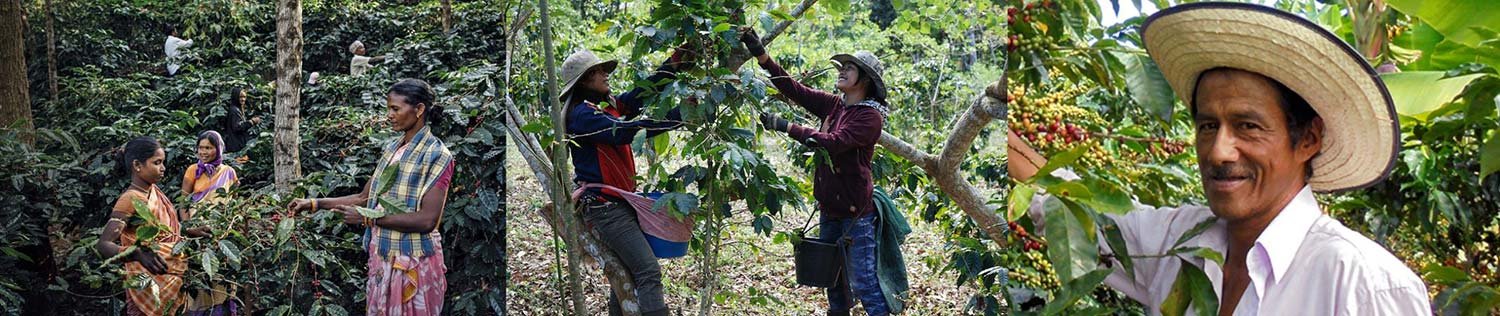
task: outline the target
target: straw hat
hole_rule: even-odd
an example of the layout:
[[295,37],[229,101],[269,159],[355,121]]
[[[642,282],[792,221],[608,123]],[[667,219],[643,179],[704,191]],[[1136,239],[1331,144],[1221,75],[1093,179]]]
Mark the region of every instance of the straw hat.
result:
[[881,100],[885,100],[887,96],[886,86],[883,80],[883,66],[877,57],[872,52],[861,50],[851,54],[839,54],[830,58],[840,66],[844,63],[852,63],[859,67],[862,73],[868,74],[876,90],[874,97]]
[[1397,118],[1389,92],[1377,74],[1357,52],[1330,32],[1304,18],[1269,7],[1251,4],[1202,2],[1171,7],[1149,16],[1141,28],[1146,51],[1155,62],[1177,96],[1190,106],[1199,75],[1206,70],[1221,67],[1235,68],[1257,73],[1278,81],[1305,99],[1326,123],[1321,152],[1311,161],[1313,173],[1308,183],[1315,192],[1336,192],[1364,188],[1384,180],[1394,165],[1400,137]]
[[599,58],[587,49],[576,51],[566,58],[562,66],[560,79],[566,80],[558,98],[564,102],[578,80],[590,69],[596,66],[601,66],[606,73],[612,72],[616,67],[618,62],[614,60],[604,61]]

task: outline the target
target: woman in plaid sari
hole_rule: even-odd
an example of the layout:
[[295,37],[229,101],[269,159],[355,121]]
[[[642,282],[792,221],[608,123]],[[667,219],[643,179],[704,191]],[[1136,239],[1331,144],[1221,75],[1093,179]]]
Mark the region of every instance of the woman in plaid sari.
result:
[[294,211],[328,209],[342,213],[345,223],[365,226],[363,241],[368,252],[367,315],[411,316],[416,315],[440,315],[446,286],[441,236],[437,229],[445,205],[450,180],[454,171],[453,156],[429,129],[441,117],[442,109],[434,104],[435,97],[430,86],[421,80],[404,79],[392,86],[387,93],[388,110],[387,118],[392,128],[404,134],[386,145],[374,175],[362,192],[344,197],[294,200],[289,207]]

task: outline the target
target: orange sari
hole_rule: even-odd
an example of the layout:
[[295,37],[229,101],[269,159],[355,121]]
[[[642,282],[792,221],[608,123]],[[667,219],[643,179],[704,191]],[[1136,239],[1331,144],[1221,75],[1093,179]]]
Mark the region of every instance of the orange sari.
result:
[[[127,190],[116,201],[112,211],[133,217],[137,213],[132,201],[143,201],[149,210],[167,229],[158,234],[153,250],[162,258],[167,267],[168,273],[154,276],[138,262],[129,262],[124,264],[126,277],[128,305],[126,314],[157,315],[174,315],[184,300],[179,292],[184,282],[182,277],[188,265],[186,257],[172,254],[173,247],[182,240],[178,215],[170,200],[154,184],[146,195],[137,191]],[[135,245],[137,241],[136,234],[137,227],[126,226],[119,237],[120,246]]]

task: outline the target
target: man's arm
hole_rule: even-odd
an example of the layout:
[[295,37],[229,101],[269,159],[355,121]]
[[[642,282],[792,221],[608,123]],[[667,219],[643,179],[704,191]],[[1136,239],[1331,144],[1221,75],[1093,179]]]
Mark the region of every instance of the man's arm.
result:
[[[1163,294],[1154,292],[1169,288],[1181,266],[1177,256],[1160,256],[1172,250],[1178,238],[1198,224],[1214,215],[1205,208],[1197,206],[1170,208],[1158,208],[1132,201],[1135,209],[1122,215],[1102,214],[1117,225],[1128,253],[1133,259],[1133,271],[1127,272],[1117,258],[1113,265],[1113,270],[1105,280],[1105,284],[1148,306],[1157,306]],[[1016,181],[1024,181],[1035,176],[1039,168],[1046,164],[1046,160],[1013,132],[1009,132],[1007,167]],[[1038,234],[1045,234],[1046,202],[1058,203],[1056,197],[1039,192],[1033,199],[1027,211]],[[1099,254],[1116,256],[1123,255],[1110,247],[1102,229],[1098,233]],[[1079,179],[1078,175],[1067,169],[1060,169],[1050,172],[1052,176],[1070,181]],[[1183,246],[1199,245],[1200,236],[1187,242]]]
[[1045,165],[1046,159],[1037,152],[1018,135],[1014,131],[1008,130],[1007,141],[1007,166],[1009,175],[1018,181],[1025,181],[1034,176],[1041,167]]

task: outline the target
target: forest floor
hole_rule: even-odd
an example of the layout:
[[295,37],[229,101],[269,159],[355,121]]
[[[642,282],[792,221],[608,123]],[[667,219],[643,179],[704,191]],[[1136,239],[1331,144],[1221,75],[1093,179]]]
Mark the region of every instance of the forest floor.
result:
[[[560,246],[537,210],[548,198],[511,141],[506,161],[508,187],[507,267],[509,274],[507,297],[508,311],[515,315],[565,315],[571,308],[571,295],[567,285],[566,250]],[[822,315],[828,303],[822,289],[796,285],[790,243],[754,233],[748,212],[735,212],[728,230],[721,255],[720,282],[718,287],[728,293],[717,299],[713,309],[716,315]],[[902,247],[908,271],[911,299],[905,315],[960,315],[974,289],[956,286],[956,273],[941,270],[946,261],[942,238],[933,225],[917,220],[916,214],[907,213],[913,230]],[[685,257],[661,261],[666,300],[675,315],[698,315],[700,273],[698,255],[691,253]],[[598,266],[586,264],[583,269],[583,290],[589,312],[594,315],[607,315],[608,284]],[[777,232],[802,226],[811,209],[788,208],[774,220]],[[778,169],[798,174],[784,156],[766,155]],[[861,308],[856,307],[855,315],[863,314]]]

